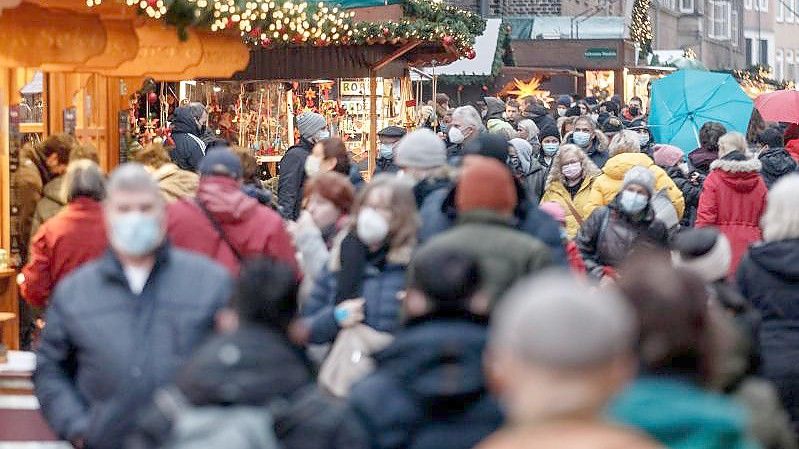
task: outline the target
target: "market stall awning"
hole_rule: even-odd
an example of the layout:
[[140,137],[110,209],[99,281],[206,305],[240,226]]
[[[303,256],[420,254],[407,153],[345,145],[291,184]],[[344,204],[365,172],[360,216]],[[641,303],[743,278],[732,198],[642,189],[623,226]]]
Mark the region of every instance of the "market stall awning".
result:
[[476,37],[475,42],[474,49],[476,56],[474,59],[464,59],[436,67],[424,67],[422,70],[426,73],[432,75],[466,75],[487,76],[492,74],[492,68],[497,48],[499,34],[502,23],[502,19],[486,19],[486,28],[482,35]]
[[85,0],[24,0],[14,7],[14,0],[1,0],[0,9],[4,9],[0,21],[3,37],[0,41],[0,67],[36,67],[48,72],[92,73],[123,77],[153,76],[171,80],[200,76],[229,76],[245,67],[249,56],[248,49],[237,33],[201,33],[188,29],[184,30],[184,39],[179,38],[178,32],[161,21],[142,17],[122,2],[105,2],[89,9]]

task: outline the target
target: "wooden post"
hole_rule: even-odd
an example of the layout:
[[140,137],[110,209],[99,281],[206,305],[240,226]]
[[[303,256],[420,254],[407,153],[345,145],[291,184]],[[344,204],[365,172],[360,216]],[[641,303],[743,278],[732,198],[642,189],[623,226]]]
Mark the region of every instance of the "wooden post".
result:
[[376,165],[377,141],[377,85],[376,70],[372,68],[369,72],[370,78],[370,124],[369,137],[368,160],[368,171],[369,177],[373,173]]

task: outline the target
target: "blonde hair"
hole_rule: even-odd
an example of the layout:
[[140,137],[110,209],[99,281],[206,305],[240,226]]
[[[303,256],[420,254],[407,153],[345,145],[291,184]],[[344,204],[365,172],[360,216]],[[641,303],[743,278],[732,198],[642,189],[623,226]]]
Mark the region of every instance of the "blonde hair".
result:
[[766,211],[761,220],[761,224],[763,231],[764,240],[768,242],[795,239],[799,238],[799,208],[796,203],[795,195],[799,188],[799,174],[790,174],[780,179],[772,188],[768,196]]
[[133,160],[156,170],[165,164],[172,162],[167,151],[163,144],[157,143],[151,143],[140,149],[133,154]]
[[591,178],[600,175],[601,171],[589,157],[585,152],[580,149],[577,145],[571,144],[563,144],[554,157],[552,163],[547,179],[545,188],[548,189],[552,184],[557,182],[565,185],[566,181],[565,177],[562,173],[563,159],[568,155],[576,155],[581,164],[584,178]]
[[732,152],[737,151],[746,154],[747,147],[747,143],[743,134],[736,132],[728,132],[718,139],[719,154],[719,158]]
[[636,153],[640,152],[640,143],[638,135],[636,132],[629,130],[621,130],[614,136],[609,145],[609,156],[612,157],[624,153]]
[[415,246],[417,231],[420,225],[415,198],[413,191],[413,184],[407,180],[398,177],[392,174],[380,174],[375,177],[361,190],[354,203],[351,216],[355,219],[368,198],[376,190],[385,189],[390,192],[389,204],[385,206],[391,209],[392,216],[389,225],[389,245],[391,251],[407,248],[411,249]]

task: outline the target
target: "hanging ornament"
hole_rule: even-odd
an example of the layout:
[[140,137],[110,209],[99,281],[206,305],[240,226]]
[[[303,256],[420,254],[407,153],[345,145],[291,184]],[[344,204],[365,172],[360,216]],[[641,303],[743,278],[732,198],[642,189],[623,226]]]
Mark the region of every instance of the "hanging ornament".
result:
[[259,37],[261,33],[261,28],[259,27],[255,27],[257,28],[253,28],[249,33],[250,37],[254,38],[258,38]]
[[454,42],[454,38],[451,36],[448,35],[443,37],[443,44],[447,46],[451,46]]
[[155,104],[158,100],[158,95],[154,92],[149,92],[147,98],[148,103],[151,104]]
[[295,34],[293,37],[293,42],[296,43],[302,43],[304,39],[302,34]]
[[469,48],[466,53],[466,57],[471,60],[475,58],[476,56],[476,52],[473,50],[475,49]]
[[388,28],[384,27],[383,29],[382,27],[382,32],[385,37],[388,37],[390,34],[390,30]]
[[272,44],[272,40],[271,39],[267,37],[262,40],[262,45],[266,47],[270,46]]
[[485,92],[487,92],[488,91],[488,87],[486,85],[482,85],[481,89]]
[[158,0],[147,0],[147,5],[150,7],[154,8],[157,6]]

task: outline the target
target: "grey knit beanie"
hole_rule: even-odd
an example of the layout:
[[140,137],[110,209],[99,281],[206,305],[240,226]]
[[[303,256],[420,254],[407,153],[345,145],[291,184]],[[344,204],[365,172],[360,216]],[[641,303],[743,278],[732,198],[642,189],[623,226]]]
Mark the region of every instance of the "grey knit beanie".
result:
[[446,150],[443,141],[431,130],[424,128],[413,131],[400,140],[396,150],[395,163],[400,167],[425,169],[438,167],[446,164]]
[[655,194],[655,179],[653,174],[648,168],[641,166],[636,166],[632,168],[625,174],[623,182],[622,190],[626,189],[626,187],[632,184],[638,185],[646,189],[651,197]]
[[297,127],[302,137],[307,138],[312,138],[321,130],[326,126],[325,118],[320,114],[313,112],[306,112],[296,117]]

